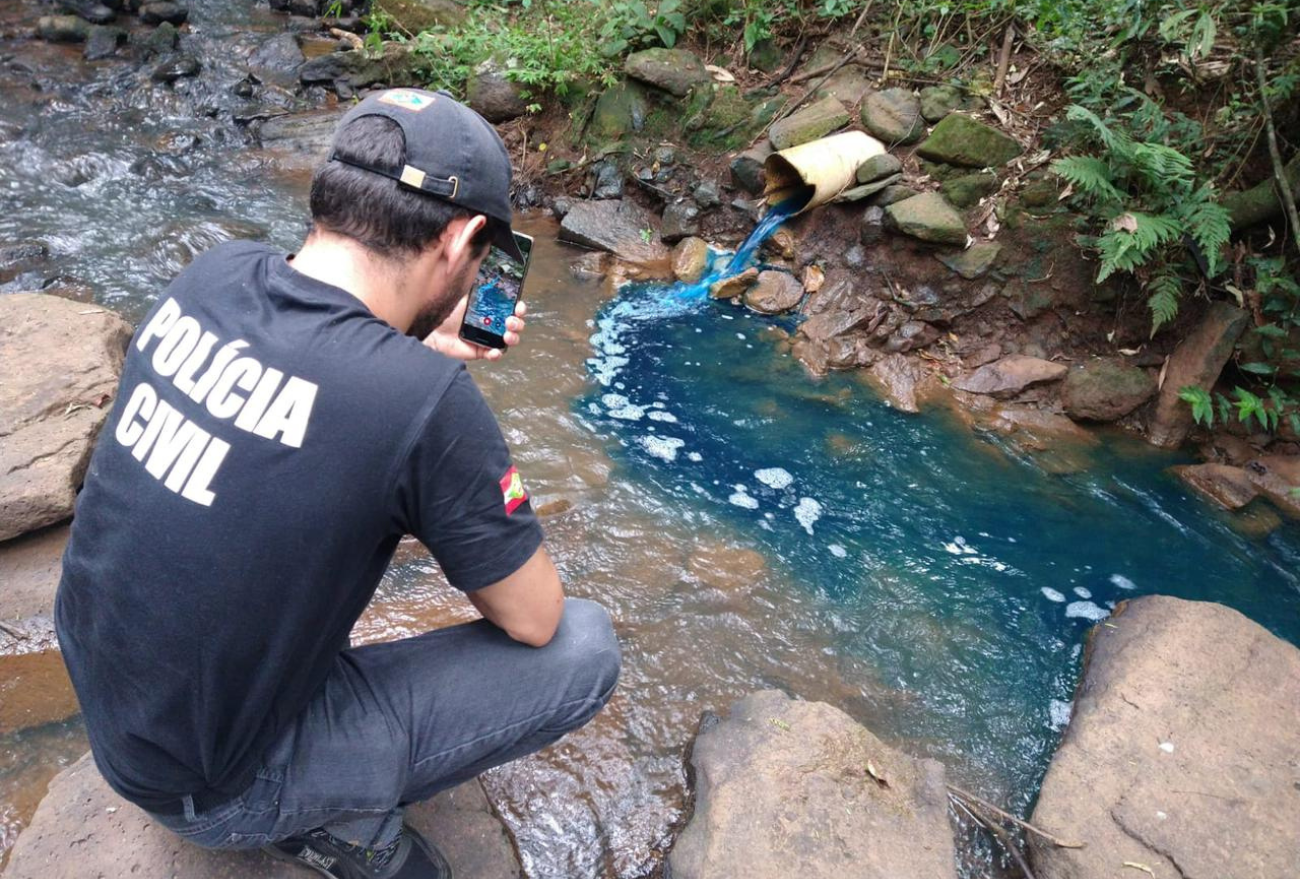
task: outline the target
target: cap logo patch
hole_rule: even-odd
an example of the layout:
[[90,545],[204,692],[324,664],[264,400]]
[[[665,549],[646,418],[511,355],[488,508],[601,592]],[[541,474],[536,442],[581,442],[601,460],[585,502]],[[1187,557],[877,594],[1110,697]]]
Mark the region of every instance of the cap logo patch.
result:
[[506,515],[510,515],[528,499],[522,484],[521,478],[516,468],[512,465],[499,482],[502,489]]
[[393,89],[385,92],[378,97],[378,101],[418,112],[424,109],[435,101],[436,97],[405,89]]

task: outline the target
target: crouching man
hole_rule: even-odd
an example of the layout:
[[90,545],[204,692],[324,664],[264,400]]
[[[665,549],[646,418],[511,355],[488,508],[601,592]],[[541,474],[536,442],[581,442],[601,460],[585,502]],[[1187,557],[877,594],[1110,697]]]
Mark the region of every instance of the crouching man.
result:
[[[403,807],[543,747],[590,720],[609,700],[618,678],[621,657],[608,614],[594,602],[567,599],[495,419],[460,360],[500,356],[456,337],[468,294],[490,243],[520,259],[510,231],[510,160],[497,134],[481,117],[444,94],[402,89],[369,96],[345,116],[311,190],[312,230],[294,257],[252,242],[227,242],[200,256],[169,286],[132,341],[115,406],[96,449],[78,502],[56,605],[57,633],[83,712],[97,766],[113,788],[188,841],[210,848],[260,848],[337,879],[441,879],[451,872],[437,849],[403,823]],[[350,649],[349,634],[405,534],[417,535],[484,619],[394,642]],[[523,307],[508,322],[508,345],[524,330]]]

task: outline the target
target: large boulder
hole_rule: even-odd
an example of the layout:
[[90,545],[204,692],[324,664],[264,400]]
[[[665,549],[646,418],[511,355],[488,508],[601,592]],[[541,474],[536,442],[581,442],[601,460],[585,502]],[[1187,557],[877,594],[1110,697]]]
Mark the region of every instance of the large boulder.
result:
[[767,314],[776,314],[788,311],[796,307],[803,298],[804,292],[802,283],[786,271],[765,270],[758,275],[756,283],[744,293],[744,304],[752,310]]
[[528,102],[525,97],[526,87],[507,79],[502,70],[495,65],[490,63],[480,67],[466,82],[466,103],[488,121],[495,124],[509,121],[524,115],[528,110]]
[[938,193],[927,192],[888,205],[885,209],[885,223],[890,228],[926,242],[948,244],[965,244],[967,240],[967,231],[965,223],[960,214]]
[[954,113],[946,116],[935,126],[930,135],[917,149],[917,155],[935,162],[978,168],[1002,166],[1022,153],[1023,149],[1017,141],[1005,134],[964,114]]
[[248,61],[249,70],[261,78],[283,88],[292,88],[297,82],[299,69],[307,60],[294,33],[284,32],[267,37],[250,55]]
[[1029,834],[1031,853],[1038,879],[1104,879],[1143,875],[1192,879],[1300,876],[1300,787],[1297,783],[1297,756],[1300,752],[1300,651],[1235,611],[1220,605],[1152,595],[1127,602],[1090,634],[1082,682],[1076,694],[1072,717],[1046,775],[1032,819],[1036,825],[1085,844],[1081,849],[1056,848]]
[[892,88],[870,93],[863,99],[860,113],[861,120],[867,131],[888,145],[916,143],[925,133],[925,122],[922,117],[920,101],[909,89]]
[[1042,383],[1060,380],[1067,374],[1069,368],[1062,364],[1023,355],[1011,355],[981,367],[969,375],[962,376],[952,382],[952,387],[965,392],[986,395],[1001,399],[1005,399],[1016,396],[1031,386]]
[[1236,341],[1247,325],[1249,316],[1246,311],[1225,302],[1216,302],[1211,305],[1200,323],[1176,348],[1169,360],[1165,378],[1148,431],[1148,440],[1154,445],[1175,449],[1185,440],[1194,423],[1190,406],[1178,397],[1184,387],[1192,386],[1210,391],[1232,353]]
[[574,203],[562,220],[559,236],[561,241],[610,252],[620,259],[632,263],[667,263],[670,251],[659,239],[657,231],[658,223],[649,212],[629,200],[594,200]]
[[947,879],[957,876],[943,767],[933,760],[917,760],[890,748],[840,710],[826,704],[797,701],[777,691],[761,691],[736,702],[726,720],[703,724],[691,753],[695,790],[695,813],[668,857],[672,879],[785,879],[794,875],[804,879]]
[[92,448],[115,393],[132,327],[118,316],[102,308],[42,294],[22,293],[0,297],[0,438],[0,542],[70,517]]
[[1170,468],[1171,472],[1203,496],[1229,510],[1237,510],[1247,505],[1258,496],[1258,490],[1253,484],[1248,471],[1241,467],[1218,463],[1206,463],[1195,465],[1180,465]]
[[697,282],[704,276],[709,264],[709,249],[707,243],[698,237],[687,237],[678,242],[671,254],[673,276],[680,281],[693,284]]
[[649,108],[649,101],[646,88],[635,81],[624,81],[611,86],[603,91],[597,100],[587,127],[588,132],[599,141],[616,141],[643,128]]
[[[297,879],[303,875],[299,867],[275,860],[259,851],[211,851],[192,846],[162,827],[146,813],[118,797],[102,779],[88,753],[52,781],[49,791],[12,851],[4,879],[86,879],[90,877],[120,877],[206,879]],[[407,810],[408,821],[443,849],[458,879],[516,879],[522,875],[513,845],[503,825],[494,815],[479,782],[474,780]]]
[[1061,398],[1064,409],[1069,416],[1077,420],[1108,422],[1124,417],[1146,402],[1157,392],[1156,380],[1144,370],[1115,359],[1095,359],[1069,371],[1062,386]]
[[625,60],[624,70],[628,76],[664,90],[678,97],[684,97],[695,87],[713,82],[712,77],[699,57],[689,51],[677,49],[652,48],[633,53]]
[[867,379],[895,409],[914,414],[920,411],[917,396],[917,387],[925,379],[925,373],[917,363],[899,353],[891,353],[872,365],[865,373]]
[[843,103],[833,96],[828,96],[774,123],[769,130],[769,138],[773,147],[779,151],[824,137],[848,124],[850,116]]

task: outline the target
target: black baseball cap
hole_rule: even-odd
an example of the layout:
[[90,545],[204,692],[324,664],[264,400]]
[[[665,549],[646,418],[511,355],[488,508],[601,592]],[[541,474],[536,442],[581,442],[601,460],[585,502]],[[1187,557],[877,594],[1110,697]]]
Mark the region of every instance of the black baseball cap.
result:
[[506,149],[495,129],[483,117],[442,90],[435,92],[411,88],[396,88],[368,95],[343,117],[336,132],[362,116],[381,116],[397,122],[405,136],[406,152],[403,164],[396,168],[385,168],[344,158],[332,149],[330,159],[396,180],[404,187],[487,216],[493,244],[518,262],[526,262],[510,230],[512,214],[509,197],[512,169]]

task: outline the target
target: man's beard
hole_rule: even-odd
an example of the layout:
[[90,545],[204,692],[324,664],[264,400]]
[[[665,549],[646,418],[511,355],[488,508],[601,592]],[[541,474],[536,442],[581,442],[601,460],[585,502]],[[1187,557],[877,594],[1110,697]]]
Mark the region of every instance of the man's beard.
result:
[[423,340],[442,324],[453,312],[462,298],[468,295],[472,289],[475,277],[470,274],[471,263],[465,266],[451,278],[445,295],[433,302],[417,314],[406,334],[417,339]]

